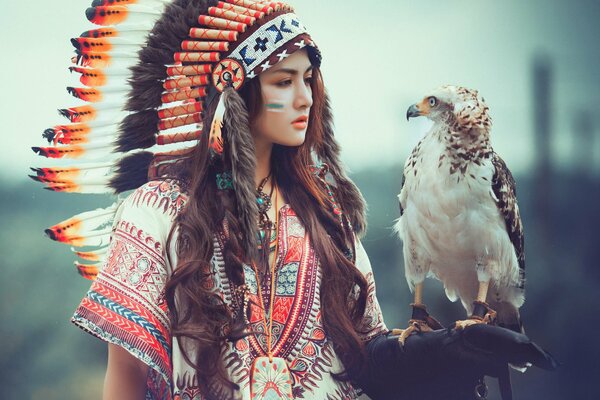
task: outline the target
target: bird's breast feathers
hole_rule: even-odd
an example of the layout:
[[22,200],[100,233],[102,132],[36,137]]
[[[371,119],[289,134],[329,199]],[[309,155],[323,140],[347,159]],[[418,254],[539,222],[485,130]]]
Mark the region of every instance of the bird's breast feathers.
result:
[[514,253],[506,231],[505,223],[493,198],[492,183],[495,169],[490,157],[481,157],[475,162],[469,161],[462,171],[450,168],[457,161],[447,152],[447,147],[436,135],[428,134],[417,146],[407,161],[404,172],[405,178],[400,198],[403,214],[395,227],[406,246],[411,241],[431,266],[453,264],[460,268],[473,268],[478,259],[489,257],[500,259],[512,258]]

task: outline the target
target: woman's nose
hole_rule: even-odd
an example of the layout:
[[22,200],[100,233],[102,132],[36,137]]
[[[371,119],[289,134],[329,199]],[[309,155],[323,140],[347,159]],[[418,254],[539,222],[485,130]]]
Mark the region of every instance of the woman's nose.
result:
[[297,85],[295,99],[295,108],[299,109],[310,108],[313,102],[312,97],[312,90],[310,84],[307,84],[303,78],[300,83]]

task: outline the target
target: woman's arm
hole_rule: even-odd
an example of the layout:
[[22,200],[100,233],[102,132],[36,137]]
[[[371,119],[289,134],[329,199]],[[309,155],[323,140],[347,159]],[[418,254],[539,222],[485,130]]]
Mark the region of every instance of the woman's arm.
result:
[[146,382],[148,371],[148,366],[136,358],[126,350],[120,346],[110,343],[108,345],[108,362],[104,385],[103,400],[144,400],[146,391]]

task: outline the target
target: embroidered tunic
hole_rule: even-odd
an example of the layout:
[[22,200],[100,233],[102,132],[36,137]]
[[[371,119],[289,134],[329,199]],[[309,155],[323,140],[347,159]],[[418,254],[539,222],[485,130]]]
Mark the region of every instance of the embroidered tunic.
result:
[[[197,386],[194,370],[183,359],[178,341],[170,337],[168,311],[164,294],[165,284],[176,263],[174,247],[170,251],[173,265],[169,265],[166,255],[167,238],[174,220],[184,207],[187,197],[172,180],[150,182],[138,189],[124,201],[113,227],[111,242],[102,270],[74,314],[72,322],[86,331],[105,341],[121,346],[150,367],[147,382],[147,399],[202,399]],[[336,381],[330,374],[342,371],[342,366],[323,327],[320,302],[321,269],[309,237],[299,219],[289,205],[284,205],[279,211],[278,237],[279,247],[275,272],[276,285],[273,312],[273,356],[285,358],[292,376],[294,397],[301,399],[358,399],[357,391],[350,383]],[[234,343],[227,342],[224,359],[231,380],[240,385],[239,398],[250,399],[249,375],[252,362],[255,358],[266,354],[266,337],[262,320],[262,309],[252,309],[251,328],[259,333],[241,339]],[[356,265],[370,283],[361,339],[366,341],[387,331],[375,293],[375,288],[370,263],[362,245],[358,243],[356,247]],[[223,244],[219,237],[215,237],[212,263],[212,288],[221,295],[226,304],[235,306],[229,281],[226,277],[222,252]],[[257,296],[257,279],[251,266],[244,266],[245,281],[255,304],[259,304]],[[268,279],[260,279],[266,308],[270,297]]]

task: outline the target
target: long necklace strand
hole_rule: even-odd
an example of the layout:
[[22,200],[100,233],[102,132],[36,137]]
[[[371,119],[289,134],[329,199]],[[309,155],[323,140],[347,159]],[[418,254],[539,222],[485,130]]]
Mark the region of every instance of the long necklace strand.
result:
[[[257,289],[260,305],[263,311],[263,323],[265,331],[267,335],[267,356],[269,357],[269,361],[272,362],[273,358],[272,349],[272,338],[273,316],[274,303],[275,285],[275,268],[276,264],[279,240],[276,238],[274,254],[271,269],[270,295],[269,314],[269,322],[267,325],[267,319],[265,314],[266,308],[264,304],[258,270],[255,263],[252,264],[257,280]],[[275,188],[275,229],[278,229],[279,216],[278,199],[278,192]],[[270,256],[267,256],[267,260],[269,260]]]

